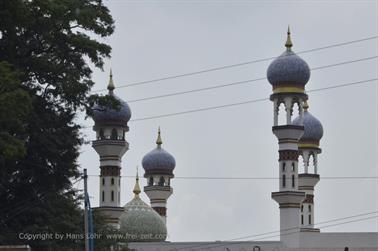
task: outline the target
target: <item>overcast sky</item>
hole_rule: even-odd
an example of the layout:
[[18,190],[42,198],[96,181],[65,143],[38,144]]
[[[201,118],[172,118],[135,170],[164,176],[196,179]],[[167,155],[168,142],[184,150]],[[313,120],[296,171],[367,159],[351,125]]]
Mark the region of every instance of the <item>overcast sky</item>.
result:
[[[106,88],[109,68],[112,67],[116,86],[279,55],[284,51],[287,25],[291,26],[294,52],[378,35],[378,1],[141,1],[105,0],[114,18],[116,29],[114,35],[106,40],[112,47],[112,58],[106,62],[105,71],[96,70],[92,76],[96,84],[93,90]],[[135,175],[135,169],[146,153],[154,148],[158,125],[162,128],[163,147],[176,157],[177,166],[174,172],[176,176],[254,177],[278,177],[278,146],[276,138],[271,131],[273,114],[270,100],[250,104],[157,119],[130,122],[130,131],[126,134],[131,149],[123,156],[122,175]],[[174,192],[168,201],[168,221],[169,241],[223,240],[278,230],[279,226],[279,205],[271,199],[271,192],[278,191],[278,180],[185,180],[177,178],[171,182]],[[377,158],[378,146],[378,87],[377,81],[359,85],[309,93],[310,112],[322,122],[324,129],[324,136],[321,142],[322,153],[319,157],[319,173],[321,177],[340,176],[378,176]],[[378,183],[377,179],[341,180],[320,179],[315,192],[315,222],[319,222],[378,210]],[[146,101],[130,103],[133,119],[270,97],[271,85],[264,80],[230,87]],[[196,75],[126,88],[116,88],[115,93],[126,101],[140,98],[264,77],[269,61]],[[374,78],[378,76],[378,59],[374,59],[356,63],[312,71],[307,90]],[[300,55],[311,68],[378,55],[377,39]],[[90,145],[85,145],[79,160],[81,166],[88,169],[89,174],[99,175],[99,157]],[[321,231],[378,231],[378,220],[365,221],[328,228]],[[122,178],[121,205],[132,199],[133,179]],[[89,182],[92,206],[98,206],[99,186],[98,177],[91,176]],[[83,129],[87,140],[93,140],[95,135],[91,128]],[[80,123],[91,126],[93,122],[89,119]],[[147,196],[143,193],[142,198],[149,203]]]

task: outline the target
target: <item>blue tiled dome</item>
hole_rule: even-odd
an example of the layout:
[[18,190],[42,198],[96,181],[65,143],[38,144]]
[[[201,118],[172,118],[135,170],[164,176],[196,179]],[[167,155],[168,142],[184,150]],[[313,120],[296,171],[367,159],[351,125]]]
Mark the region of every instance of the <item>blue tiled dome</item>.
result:
[[272,62],[269,66],[267,72],[267,78],[271,85],[293,85],[304,86],[308,81],[310,77],[310,70],[308,64],[302,59],[292,51],[288,49]]
[[92,111],[93,109],[93,118],[96,124],[115,124],[123,126],[127,126],[127,124],[131,117],[131,112],[130,108],[127,103],[115,95],[114,92],[115,87],[113,82],[113,78],[112,71],[110,71],[110,75],[109,82],[107,89],[109,90],[108,96],[112,96],[115,99],[120,102],[120,109],[114,109],[103,107],[97,104],[93,106]]
[[152,174],[162,174],[173,175],[173,171],[175,167],[176,163],[175,158],[161,147],[162,142],[160,133],[160,129],[159,127],[157,142],[156,140],[157,146],[157,147],[145,155],[142,160],[142,165],[145,171],[145,175]]
[[[304,116],[303,119],[304,133],[300,140],[300,141],[304,142],[309,141],[313,141],[317,142],[322,138],[323,134],[323,128],[321,122],[305,109],[303,116]],[[300,123],[300,118],[298,117],[293,120],[293,124],[295,125],[299,125]]]
[[290,29],[288,28],[287,36],[287,40],[285,44],[286,51],[283,53],[270,64],[267,71],[267,78],[271,85],[273,85],[273,88],[282,87],[295,87],[303,89],[310,77],[310,70],[308,64],[302,59],[297,55],[291,49],[293,45],[291,39],[290,33]]
[[160,147],[162,146],[156,146],[158,147],[148,153],[144,156],[142,161],[142,165],[147,175],[148,174],[172,174],[176,164],[176,162],[173,156],[162,148]]
[[93,108],[93,118],[96,123],[112,123],[123,124],[127,125],[127,124],[131,117],[131,111],[127,103],[118,97],[111,91],[108,95],[112,96],[113,97],[120,102],[120,108],[119,110],[106,108],[96,105]]

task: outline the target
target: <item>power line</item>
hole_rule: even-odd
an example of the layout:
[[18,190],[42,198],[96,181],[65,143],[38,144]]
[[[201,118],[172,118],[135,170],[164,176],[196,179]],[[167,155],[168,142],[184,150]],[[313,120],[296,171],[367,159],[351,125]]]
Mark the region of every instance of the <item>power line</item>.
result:
[[[257,234],[251,235],[225,240],[222,242],[228,242],[247,239],[249,238],[262,236],[270,234],[279,233],[278,235],[270,236],[257,239],[248,240],[235,242],[231,243],[220,243],[222,244],[214,243],[206,243],[192,246],[179,248],[174,250],[190,249],[193,250],[193,248],[208,248],[219,247],[227,245],[233,245],[241,243],[247,241],[252,241],[264,239],[284,235],[290,235],[295,233],[299,233],[301,231],[297,231],[298,227],[291,227],[293,228],[288,228],[286,229],[273,231]],[[333,219],[317,223],[316,226],[323,224],[334,222],[337,222],[343,220],[370,215],[378,213],[378,211],[373,211],[367,213],[359,214],[345,217]],[[373,218],[377,218],[378,216],[370,216],[370,217],[354,220],[346,222],[336,223],[331,225],[327,225],[320,228],[325,228],[338,225],[347,224],[353,222],[361,221]],[[281,234],[281,230],[283,232],[292,231],[290,230],[295,230],[295,232],[290,232]],[[307,227],[311,225],[306,225],[302,227]]]
[[[242,105],[247,104],[260,102],[269,100],[269,98],[261,98],[259,99],[249,100],[241,102],[228,104],[217,106],[208,107],[196,109],[179,112],[165,114],[139,118],[135,119],[131,119],[130,122],[148,120],[159,118],[169,117],[173,116],[186,114],[204,111],[210,110],[214,110],[229,107]],[[315,89],[310,89],[312,90],[307,91],[307,93],[320,91],[339,88],[367,83],[378,80],[378,78],[372,78],[374,79],[370,79],[358,81],[342,84]],[[81,129],[91,128],[93,126],[82,126]]]
[[[323,229],[335,226],[343,225],[351,223],[365,221],[365,220],[374,219],[378,218],[378,216],[369,216],[371,217],[367,217],[359,219],[343,222],[339,223],[331,224],[325,226],[319,227],[322,229]],[[300,231],[296,231],[296,232],[287,233],[285,234],[265,237],[253,240],[251,241],[260,240],[261,240],[274,237],[281,236],[292,235],[290,234],[300,233]]]
[[[148,120],[159,118],[168,117],[186,114],[205,111],[212,110],[214,110],[228,107],[237,106],[247,104],[260,102],[265,101],[270,99],[268,98],[261,98],[259,99],[249,100],[241,102],[234,103],[216,106],[207,107],[203,108],[189,110],[185,111],[170,113],[152,116],[148,117],[144,117],[130,120],[131,122]],[[338,88],[366,83],[367,83],[378,80],[378,78],[372,78],[374,79],[369,79],[360,81],[352,82],[338,85],[321,88],[309,90],[307,93],[311,92],[315,92],[325,90]]]
[[[165,94],[136,99],[127,101],[129,103],[131,103],[143,101],[156,99],[173,96],[186,94],[191,93],[199,92],[226,87],[250,83],[268,79],[265,77],[261,77],[259,78],[251,79],[240,81],[224,84],[219,85],[215,85],[208,87],[201,88],[184,91]],[[378,58],[378,56],[370,56],[372,57],[367,57],[358,59],[331,64],[317,67],[311,68],[312,71],[317,70],[333,67],[348,64],[370,60],[377,58]]]
[[[268,57],[266,58],[258,59],[235,64],[232,64],[218,67],[210,68],[203,70],[195,71],[187,73],[168,76],[144,81],[136,82],[118,86],[117,88],[123,88],[127,87],[143,85],[151,83],[156,82],[173,79],[190,76],[201,74],[209,72],[221,70],[229,68],[237,67],[271,60],[272,60],[278,57]],[[371,40],[378,38],[378,36],[373,36],[360,39],[344,42],[329,45],[306,50],[299,51],[295,54],[301,54],[327,49],[361,42]],[[101,89],[97,90],[92,91],[94,92],[100,92],[108,90],[106,89]]]
[[[276,177],[224,177],[204,176],[175,176],[175,179],[192,180],[278,180],[282,178]],[[323,181],[323,179],[328,180],[344,180],[349,179],[353,180],[360,179],[378,179],[378,176],[329,176],[327,177],[320,177]],[[135,179],[135,176],[124,175],[119,177],[127,178],[131,178]],[[100,175],[89,175],[87,176],[96,177],[100,177]]]

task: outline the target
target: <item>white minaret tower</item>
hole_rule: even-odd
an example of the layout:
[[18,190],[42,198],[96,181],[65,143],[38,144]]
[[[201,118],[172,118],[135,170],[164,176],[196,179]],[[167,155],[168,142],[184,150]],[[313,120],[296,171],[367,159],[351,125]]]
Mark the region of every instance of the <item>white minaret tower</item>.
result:
[[[319,120],[314,117],[308,110],[309,106],[305,101],[304,106],[303,126],[304,124],[304,133],[299,142],[299,154],[303,159],[303,169],[299,175],[299,190],[305,192],[305,199],[301,205],[301,214],[300,218],[301,232],[319,232],[319,229],[314,228],[314,215],[315,211],[314,204],[314,189],[320,178],[318,174],[318,160],[317,156],[321,153],[321,149],[319,147],[320,140],[323,135],[323,128]],[[292,122],[295,124],[299,123],[299,117]],[[311,157],[313,161],[310,161]]]
[[160,127],[158,131],[158,136],[156,141],[157,147],[153,150],[148,153],[144,156],[142,161],[142,165],[145,171],[144,177],[147,179],[147,186],[144,187],[144,192],[146,193],[150,200],[151,207],[163,218],[164,222],[166,222],[167,214],[167,202],[168,198],[172,195],[173,189],[170,185],[170,180],[174,177],[173,173],[176,163],[174,157],[166,151],[161,147],[162,143]]
[[120,109],[110,109],[96,104],[93,108],[93,118],[95,122],[93,129],[96,133],[96,140],[93,141],[92,145],[100,157],[100,190],[99,207],[95,209],[102,212],[107,223],[111,224],[117,228],[119,225],[119,217],[123,211],[123,207],[120,207],[121,188],[120,184],[121,174],[121,163],[122,157],[128,149],[129,145],[125,138],[125,133],[129,131],[128,122],[131,116],[131,112],[129,107],[126,102],[117,97],[114,93],[115,86],[114,86],[112,73],[110,70],[110,77],[107,89],[109,90],[108,95],[119,101],[120,105]]
[[[298,142],[304,132],[303,121],[303,104],[307,99],[305,92],[305,85],[308,81],[310,76],[310,71],[307,63],[298,56],[291,50],[292,44],[290,34],[290,30],[288,29],[286,45],[286,51],[273,61],[270,65],[267,72],[267,77],[272,86],[273,93],[269,98],[273,103],[274,120],[272,130],[278,140],[279,148],[279,192],[272,192],[272,198],[279,204],[280,214],[280,238],[283,243],[289,247],[299,247],[299,233],[300,227],[299,223],[300,213],[300,207],[305,195],[304,191],[299,191],[298,182]],[[282,103],[285,109],[285,118],[283,124],[279,124],[279,108]],[[299,113],[299,124],[295,126],[292,122],[293,110]],[[293,108],[297,105],[297,109]]]

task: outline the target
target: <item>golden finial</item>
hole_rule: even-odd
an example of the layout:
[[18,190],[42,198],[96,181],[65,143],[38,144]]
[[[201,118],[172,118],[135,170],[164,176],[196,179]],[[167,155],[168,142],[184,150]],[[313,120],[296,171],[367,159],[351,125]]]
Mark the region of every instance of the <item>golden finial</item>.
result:
[[114,81],[113,83],[113,78],[112,69],[110,68],[109,82],[107,88],[109,91],[113,91],[115,88]]
[[133,192],[135,195],[135,196],[139,196],[139,195],[141,191],[141,189],[139,185],[139,180],[138,169],[138,165],[136,168],[136,182],[134,187]]
[[288,25],[287,35],[287,39],[285,45],[285,47],[288,49],[286,50],[290,50],[293,45],[291,39],[291,35],[290,28]]
[[156,142],[156,143],[159,147],[162,143],[161,134],[160,126],[158,129],[158,136]]
[[307,100],[306,102],[305,100],[303,105],[304,111],[307,111],[309,107]]

